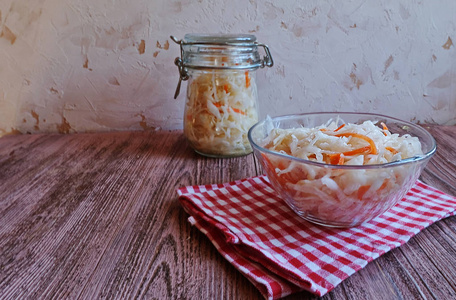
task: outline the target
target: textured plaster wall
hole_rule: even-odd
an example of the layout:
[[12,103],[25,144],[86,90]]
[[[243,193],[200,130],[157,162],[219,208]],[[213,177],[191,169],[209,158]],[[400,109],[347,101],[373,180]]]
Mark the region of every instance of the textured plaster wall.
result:
[[415,0],[350,0],[344,1],[328,0],[290,1],[231,0],[168,1],[148,0],[2,0],[0,6],[0,135],[10,132],[38,132],[42,131],[73,132],[119,130],[152,130],[181,128],[185,91],[174,101],[173,96],[179,75],[173,61],[179,54],[179,47],[170,40],[170,34],[182,38],[185,33],[197,32],[214,33],[251,33],[270,46],[275,62],[273,69],[259,69],[257,80],[259,91],[261,116],[313,111],[374,111],[417,122],[456,124],[456,0],[419,1]]

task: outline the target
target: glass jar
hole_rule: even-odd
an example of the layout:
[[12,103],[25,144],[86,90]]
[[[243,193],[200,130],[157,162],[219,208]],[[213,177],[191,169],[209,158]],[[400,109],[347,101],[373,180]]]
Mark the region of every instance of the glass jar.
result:
[[[176,58],[175,63],[178,67],[180,75],[179,81],[174,98],[178,96],[182,80],[188,80],[186,100],[183,120],[184,134],[192,148],[199,154],[212,157],[231,157],[245,155],[252,152],[247,136],[249,130],[258,120],[258,101],[256,81],[256,70],[266,66],[271,67],[273,63],[268,47],[262,44],[257,44],[255,35],[220,35],[186,34],[183,40],[177,40],[174,36],[170,37],[181,47],[181,58]],[[258,48],[263,47],[266,55],[261,59]]]

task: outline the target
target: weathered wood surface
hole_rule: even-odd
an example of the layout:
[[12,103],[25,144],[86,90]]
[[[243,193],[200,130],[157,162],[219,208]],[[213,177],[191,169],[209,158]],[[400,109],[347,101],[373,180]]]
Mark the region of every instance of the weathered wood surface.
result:
[[[223,259],[205,236],[187,222],[187,216],[177,201],[176,188],[186,185],[220,183],[261,174],[253,155],[229,159],[212,159],[199,156],[190,149],[179,131],[166,132],[130,132],[60,135],[56,134],[6,136],[0,139],[0,299],[78,299],[113,298],[132,299],[136,298],[157,299],[262,299],[252,284]],[[446,299],[456,298],[456,217],[449,217],[425,229],[406,244],[382,256],[346,280],[323,298],[330,299]],[[456,196],[456,126],[430,126],[429,129],[438,142],[439,149],[421,177],[423,181]],[[289,299],[315,299],[312,295],[305,292],[287,297]]]

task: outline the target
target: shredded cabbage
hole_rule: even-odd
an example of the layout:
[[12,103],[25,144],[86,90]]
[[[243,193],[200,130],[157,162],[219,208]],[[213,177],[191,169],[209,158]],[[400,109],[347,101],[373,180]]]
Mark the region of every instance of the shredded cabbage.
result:
[[252,78],[253,73],[246,71],[212,71],[210,72],[199,72],[189,83],[186,106],[185,107],[184,133],[194,149],[200,153],[212,155],[237,155],[249,153],[252,151],[247,135],[249,130],[258,120],[256,105],[257,94],[255,82]]
[[373,121],[366,121],[361,124],[345,123],[338,127],[334,121],[328,124],[312,128],[304,128],[282,129],[276,128],[271,130],[268,137],[264,140],[263,145],[267,149],[301,158],[320,162],[331,163],[331,158],[340,154],[344,158],[341,164],[352,165],[382,164],[407,158],[422,154],[421,148],[421,144],[417,137],[413,137],[408,134],[403,135],[393,134],[387,129],[386,124],[383,124],[384,128],[379,128]]
[[[363,168],[328,168],[323,165],[306,164],[283,157],[263,153],[265,169],[269,178],[285,197],[288,204],[304,217],[322,223],[329,223],[335,226],[351,226],[371,218],[385,211],[403,197],[408,187],[416,181],[421,164],[390,165],[385,167]],[[312,161],[334,165],[378,165],[422,155],[421,143],[418,138],[408,135],[392,134],[383,123],[378,126],[373,121],[366,121],[361,124],[348,123],[337,127],[337,121],[331,121],[326,124],[312,128],[303,128],[285,129],[273,128],[262,144],[264,148],[277,152]]]

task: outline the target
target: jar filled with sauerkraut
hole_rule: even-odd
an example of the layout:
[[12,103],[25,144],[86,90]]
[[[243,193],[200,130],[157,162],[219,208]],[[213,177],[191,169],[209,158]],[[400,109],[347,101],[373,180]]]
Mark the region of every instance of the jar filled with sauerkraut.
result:
[[[245,155],[253,151],[248,140],[248,131],[258,120],[258,101],[256,81],[256,69],[266,67],[270,67],[274,64],[267,45],[257,43],[255,35],[221,35],[187,34],[182,41],[170,36],[181,47],[181,57],[176,58],[175,63],[178,67],[180,76],[175,95],[176,99],[179,93],[182,80],[188,80],[187,92],[183,120],[184,134],[192,148],[199,154],[212,157],[231,157]],[[266,55],[262,58],[258,52],[262,46]]]

